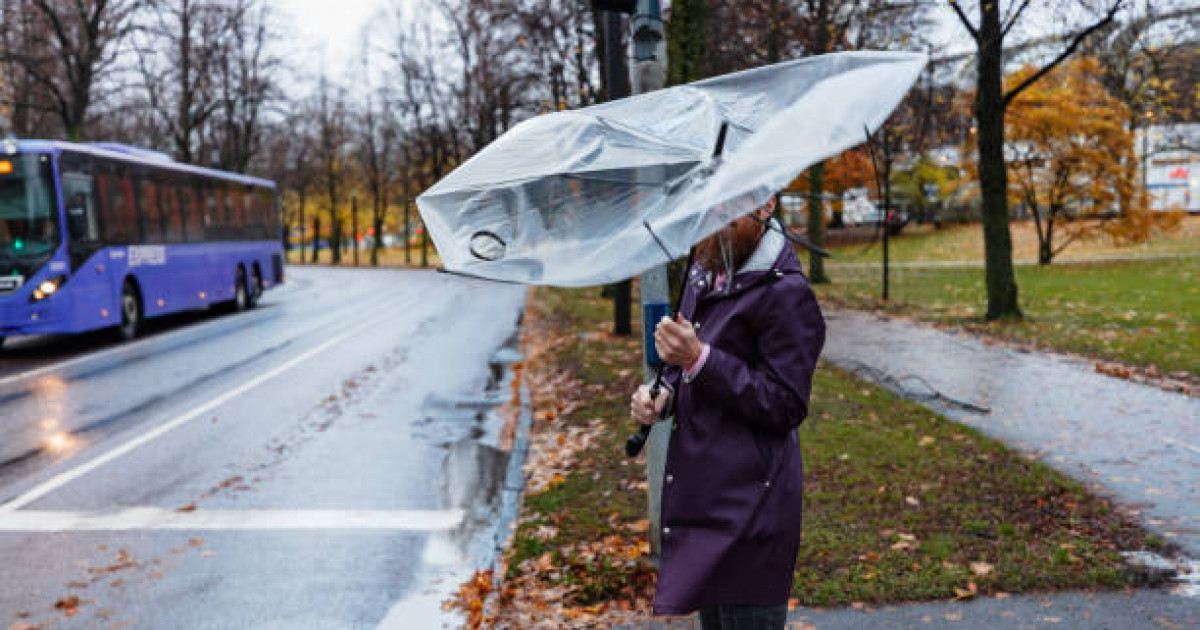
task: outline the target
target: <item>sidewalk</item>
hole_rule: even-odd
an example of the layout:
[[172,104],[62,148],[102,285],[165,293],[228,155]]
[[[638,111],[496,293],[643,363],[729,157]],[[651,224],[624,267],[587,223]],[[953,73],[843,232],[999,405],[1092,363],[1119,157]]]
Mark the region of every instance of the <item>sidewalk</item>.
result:
[[[859,609],[817,610],[798,609],[789,614],[788,630],[905,630],[909,629],[1002,630],[1062,629],[1113,630],[1138,630],[1143,629],[1180,630],[1200,627],[1200,600],[1179,597],[1162,590],[1144,590],[1126,593],[1089,593],[1071,592],[1048,595],[1030,595],[982,599],[966,602],[941,602]],[[643,626],[617,626],[631,630],[700,630],[699,621],[692,619],[684,622],[655,620]]]

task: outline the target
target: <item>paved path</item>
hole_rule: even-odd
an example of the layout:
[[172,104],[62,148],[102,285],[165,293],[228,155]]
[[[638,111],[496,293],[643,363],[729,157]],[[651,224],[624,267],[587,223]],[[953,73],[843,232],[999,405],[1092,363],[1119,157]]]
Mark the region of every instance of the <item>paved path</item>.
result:
[[916,394],[938,392],[950,398],[990,408],[990,413],[980,413],[943,401],[929,401],[936,410],[1026,452],[1116,498],[1122,504],[1135,511],[1149,527],[1183,548],[1194,559],[1200,554],[1200,399],[1096,373],[1092,364],[1073,359],[988,345],[973,337],[944,332],[899,319],[886,319],[860,311],[828,311],[829,337],[824,356],[835,363]]
[[[1164,590],[1138,591],[1100,594],[1077,592],[992,598],[950,603],[940,602],[873,608],[822,610],[798,609],[790,614],[786,630],[1033,630],[1037,629],[1088,630],[1181,630],[1200,627],[1200,601],[1175,596]],[[700,624],[694,618],[683,621],[658,619],[637,627],[646,630],[699,630]]]

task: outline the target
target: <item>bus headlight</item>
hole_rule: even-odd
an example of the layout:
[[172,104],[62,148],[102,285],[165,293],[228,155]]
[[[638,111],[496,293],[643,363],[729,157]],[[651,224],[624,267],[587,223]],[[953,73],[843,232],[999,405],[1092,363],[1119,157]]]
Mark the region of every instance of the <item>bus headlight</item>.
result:
[[43,281],[34,291],[31,296],[30,302],[38,302],[43,300],[54,294],[66,281],[66,276],[61,275]]

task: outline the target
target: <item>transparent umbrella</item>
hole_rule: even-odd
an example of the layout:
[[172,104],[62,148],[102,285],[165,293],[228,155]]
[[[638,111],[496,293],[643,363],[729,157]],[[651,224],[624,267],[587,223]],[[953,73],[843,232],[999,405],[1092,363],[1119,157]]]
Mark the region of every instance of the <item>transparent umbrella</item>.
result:
[[[850,52],[811,57],[718,77],[585,108],[539,116],[515,126],[421,195],[416,202],[447,271],[511,282],[563,286],[588,286],[624,280],[670,258],[681,257],[696,243],[734,219],[757,208],[809,166],[859,144],[884,122],[917,78],[927,60],[923,54],[896,52]],[[721,136],[724,151],[714,151]]]

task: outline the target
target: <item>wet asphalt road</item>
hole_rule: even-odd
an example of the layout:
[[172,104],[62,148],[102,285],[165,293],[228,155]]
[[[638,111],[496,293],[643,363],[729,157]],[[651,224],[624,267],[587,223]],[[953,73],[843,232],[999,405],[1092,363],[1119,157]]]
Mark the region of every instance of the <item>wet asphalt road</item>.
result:
[[272,629],[436,628],[444,618],[437,607],[446,589],[477,560],[478,535],[492,506],[506,460],[492,448],[498,421],[494,414],[451,412],[445,401],[486,398],[485,388],[503,392],[487,362],[514,334],[523,300],[522,289],[421,272],[291,268],[288,284],[268,293],[255,311],[225,316],[191,315],[156,324],[144,340],[115,345],[107,335],[9,340],[0,364],[0,628]]

